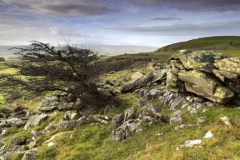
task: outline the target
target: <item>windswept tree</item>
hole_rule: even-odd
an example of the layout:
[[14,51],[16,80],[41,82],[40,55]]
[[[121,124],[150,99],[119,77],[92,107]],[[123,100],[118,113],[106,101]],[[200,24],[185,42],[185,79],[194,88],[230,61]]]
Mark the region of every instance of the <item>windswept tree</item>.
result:
[[10,97],[14,97],[38,95],[44,94],[49,91],[62,91],[72,95],[80,99],[82,107],[94,106],[95,107],[103,107],[110,103],[118,103],[119,99],[109,95],[106,95],[102,92],[98,90],[96,83],[98,76],[102,73],[103,69],[98,54],[90,49],[80,48],[75,45],[66,44],[65,46],[61,46],[55,47],[48,44],[36,41],[32,41],[28,47],[20,47],[10,48],[18,50],[15,54],[22,60],[7,64],[8,66],[16,69],[16,74],[0,74],[0,92],[8,98]]

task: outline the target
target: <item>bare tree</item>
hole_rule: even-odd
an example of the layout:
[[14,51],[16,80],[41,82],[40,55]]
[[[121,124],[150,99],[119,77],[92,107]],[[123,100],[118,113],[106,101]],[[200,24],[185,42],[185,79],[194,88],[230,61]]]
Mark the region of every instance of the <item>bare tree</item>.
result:
[[55,47],[48,44],[36,41],[32,41],[28,47],[20,47],[10,48],[18,50],[15,54],[22,60],[7,64],[8,66],[16,69],[18,71],[14,74],[0,74],[0,91],[8,98],[12,96],[12,98],[22,96],[27,96],[44,94],[48,91],[63,91],[73,95],[81,100],[81,104],[85,106],[94,105],[92,106],[102,107],[109,103],[117,103],[119,99],[112,96],[106,95],[98,90],[96,83],[98,76],[102,73],[103,69],[98,54],[90,49],[80,48],[75,45],[66,44],[65,46],[61,46]]

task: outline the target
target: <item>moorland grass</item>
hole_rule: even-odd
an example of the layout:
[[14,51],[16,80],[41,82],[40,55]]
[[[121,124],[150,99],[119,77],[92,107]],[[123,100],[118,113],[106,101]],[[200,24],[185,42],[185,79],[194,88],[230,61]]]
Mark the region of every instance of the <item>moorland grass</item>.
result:
[[[111,143],[111,131],[109,127],[110,121],[107,125],[93,124],[95,125],[87,124],[69,129],[72,130],[71,138],[62,137],[57,143],[57,144],[51,147],[41,147],[39,151],[39,155],[38,159],[64,159],[68,160],[81,159],[140,159],[144,160],[147,159],[161,159],[165,160],[172,159],[217,159],[237,159],[240,155],[238,149],[240,146],[239,140],[234,137],[240,135],[240,111],[236,110],[233,108],[226,108],[222,106],[217,107],[209,106],[202,109],[208,109],[208,111],[204,112],[200,108],[200,113],[195,115],[190,115],[187,109],[183,110],[184,113],[182,117],[184,124],[192,124],[194,127],[178,130],[177,132],[174,128],[179,125],[170,125],[164,122],[159,124],[154,125],[145,130],[134,135],[129,136],[127,139],[120,142]],[[139,114],[142,107],[137,107],[136,102],[139,96],[129,93],[122,96],[127,102],[124,106],[113,109],[108,115],[111,117],[122,112],[126,108],[136,107]],[[221,117],[226,115],[230,116],[234,127],[232,128],[228,128],[218,119]],[[151,102],[158,105],[161,105],[162,111],[158,113],[171,116],[175,111],[169,111],[167,107],[161,104],[160,100],[155,100]],[[201,139],[202,143],[193,147],[180,147],[186,140],[196,140]],[[197,118],[203,116],[208,120],[203,124],[197,124]],[[213,132],[214,137],[207,139],[203,139],[204,135],[209,131]],[[163,136],[157,136],[156,133],[163,133]],[[55,133],[59,132],[63,132],[63,130],[59,131],[55,131]],[[181,150],[175,150],[178,146]]]

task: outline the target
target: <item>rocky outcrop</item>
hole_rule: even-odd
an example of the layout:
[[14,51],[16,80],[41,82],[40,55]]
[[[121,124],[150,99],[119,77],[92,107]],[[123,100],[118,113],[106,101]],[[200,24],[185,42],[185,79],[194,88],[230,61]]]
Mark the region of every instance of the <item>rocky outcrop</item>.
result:
[[234,93],[232,90],[225,86],[220,83],[218,79],[212,75],[209,75],[203,72],[195,70],[190,71],[186,71],[182,70],[178,75],[181,80],[185,81],[185,86],[187,91],[190,92],[194,93],[207,99],[211,100],[212,102],[216,102],[221,104],[225,104],[229,101],[234,97]]
[[[167,90],[174,92],[190,92],[207,99],[215,103],[221,104],[225,104],[232,100],[235,94],[236,93],[240,93],[240,80],[238,77],[240,74],[240,67],[239,58],[231,57],[218,52],[210,51],[198,51],[194,52],[190,51],[181,51],[176,54],[170,58],[168,67],[167,72]],[[181,104],[181,100],[179,98],[179,104]]]

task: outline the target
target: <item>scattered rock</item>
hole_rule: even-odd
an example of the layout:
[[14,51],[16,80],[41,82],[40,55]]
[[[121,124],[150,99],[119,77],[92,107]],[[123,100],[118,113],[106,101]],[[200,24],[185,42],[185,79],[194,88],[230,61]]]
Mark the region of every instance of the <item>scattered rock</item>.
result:
[[42,135],[43,135],[43,133],[39,131],[33,130],[31,132],[34,137],[36,138]]
[[137,109],[133,107],[131,109],[123,111],[121,114],[117,115],[116,115],[112,118],[112,122],[110,127],[112,130],[117,128],[123,124],[123,123],[131,118],[136,118],[137,116]]
[[155,135],[159,136],[163,136],[165,134],[161,133],[159,133]]
[[121,141],[125,139],[130,135],[131,135],[131,133],[128,126],[126,125],[122,127],[119,127],[117,128],[112,131],[112,142],[119,141]]
[[35,141],[31,142],[30,141],[29,147],[30,149],[38,147],[37,142]]
[[121,87],[120,90],[121,93],[125,93],[129,91],[131,91],[144,86],[149,82],[151,81],[153,77],[153,73],[151,72],[147,74],[138,79],[134,80],[136,81],[130,82]]
[[35,151],[27,151],[24,155],[22,159],[23,160],[35,159],[36,157],[37,152]]
[[146,105],[146,101],[144,101],[140,99],[139,99],[137,104],[138,106],[142,106]]
[[191,109],[189,113],[192,115],[197,114],[198,113],[196,109]]
[[185,141],[186,142],[182,145],[179,145],[183,147],[185,146],[192,147],[194,146],[192,145],[199,144],[203,141],[201,140],[189,140]]
[[9,127],[19,127],[25,125],[26,121],[24,121],[18,118],[12,118],[8,119],[0,123],[0,128]]
[[16,137],[12,137],[14,138],[11,138],[10,144],[11,146],[20,145],[26,145],[26,140],[27,142],[28,137],[20,138]]
[[196,110],[205,106],[203,103],[196,103],[194,104],[193,104],[189,106],[188,107],[188,111],[195,109]]
[[32,117],[28,120],[26,125],[24,127],[25,130],[27,130],[31,127],[39,126],[39,125],[49,117],[47,114],[42,114],[40,115],[36,115]]
[[221,117],[220,119],[223,123],[224,121],[224,124],[230,127],[233,127],[231,121],[230,122],[230,117],[228,116],[223,116],[225,117]]
[[183,111],[179,110],[173,113],[175,114],[172,115],[176,116],[180,116],[178,117],[182,116],[182,112]]
[[175,124],[179,124],[183,123],[182,119],[179,117],[172,117],[170,120],[170,125]]
[[74,120],[78,119],[80,115],[79,114],[77,111],[67,111],[64,116],[63,119],[64,120]]
[[96,122],[100,122],[102,124],[107,124],[109,120],[108,116],[104,115],[101,115],[97,114],[99,115],[95,115],[91,116],[95,119]]
[[198,124],[199,123],[203,123],[207,121],[204,117],[201,117],[197,119]]
[[193,126],[190,124],[187,125],[176,126],[175,129],[176,130],[178,130],[184,128],[189,128]]
[[135,81],[136,80],[142,77],[143,75],[144,77],[144,74],[140,72],[138,72],[134,73],[131,77],[131,80]]
[[151,111],[156,114],[156,112],[160,112],[161,111],[161,107],[152,103],[148,103],[146,106],[141,109],[140,114],[142,114],[143,110],[147,110]]
[[203,138],[211,138],[213,135],[211,131],[208,131]]

